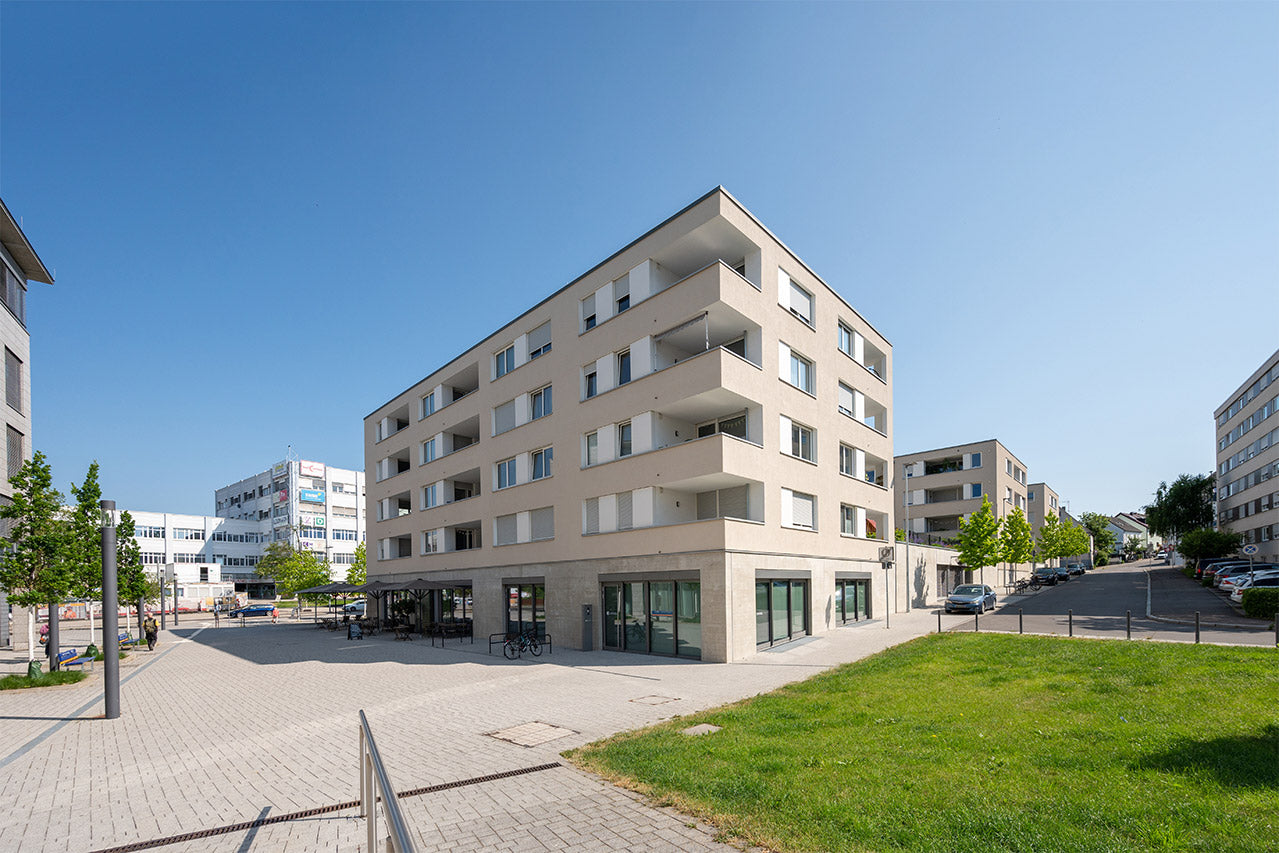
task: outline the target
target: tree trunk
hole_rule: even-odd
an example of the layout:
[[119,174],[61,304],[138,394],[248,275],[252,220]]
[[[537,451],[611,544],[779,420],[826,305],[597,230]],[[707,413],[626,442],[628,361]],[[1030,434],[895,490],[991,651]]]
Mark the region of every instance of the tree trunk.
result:
[[28,658],[29,662],[34,661],[35,657],[34,650],[36,646],[35,635],[35,628],[36,612],[37,608],[30,606],[27,610],[27,642]]
[[49,630],[46,650],[49,660],[49,672],[57,671],[58,667],[57,657],[60,652],[59,644],[60,624],[57,605],[54,601],[48,604],[49,612]]

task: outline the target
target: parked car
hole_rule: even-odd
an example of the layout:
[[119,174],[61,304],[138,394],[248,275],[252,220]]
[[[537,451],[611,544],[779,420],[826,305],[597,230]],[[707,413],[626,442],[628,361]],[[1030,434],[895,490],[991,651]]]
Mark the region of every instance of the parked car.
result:
[[1056,585],[1058,578],[1056,568],[1046,567],[1035,568],[1031,575],[1032,581],[1037,580],[1040,584],[1047,585]]
[[1196,577],[1204,579],[1209,579],[1215,577],[1216,573],[1225,569],[1233,565],[1245,564],[1248,562],[1233,558],[1231,559],[1220,559],[1201,564],[1200,568],[1196,571]]
[[361,616],[365,615],[366,607],[366,601],[362,600],[361,601],[353,602],[343,605],[343,612],[348,614]]
[[1219,587],[1222,592],[1231,592],[1239,586],[1257,578],[1268,577],[1272,575],[1279,575],[1279,567],[1272,564],[1256,565],[1252,570],[1246,568],[1241,571],[1232,569],[1231,573],[1223,577],[1220,582]]
[[1065,582],[1070,579],[1070,573],[1067,567],[1063,566],[1054,568],[1058,581]]
[[1279,587],[1279,573],[1258,577],[1251,581],[1245,580],[1235,586],[1231,592],[1230,599],[1234,602],[1240,602],[1245,591],[1252,588],[1270,588]]
[[1237,583],[1239,578],[1246,578],[1251,574],[1263,572],[1279,568],[1276,564],[1266,563],[1256,563],[1251,565],[1245,563],[1229,566],[1224,569],[1219,569],[1213,577],[1213,585],[1225,589],[1229,589],[1226,584]]
[[996,606],[996,596],[991,586],[976,584],[965,584],[957,587],[947,597],[944,604],[945,612],[949,613],[957,611],[981,613]]
[[1067,565],[1067,571],[1069,575],[1083,575],[1086,571],[1085,566],[1081,563],[1072,563]]
[[275,610],[275,604],[253,604],[233,610],[228,614],[232,618],[263,616],[270,616]]

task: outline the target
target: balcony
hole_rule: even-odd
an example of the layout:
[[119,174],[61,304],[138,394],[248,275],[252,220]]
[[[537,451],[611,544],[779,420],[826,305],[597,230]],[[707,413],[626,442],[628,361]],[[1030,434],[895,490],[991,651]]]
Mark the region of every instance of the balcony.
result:
[[408,490],[377,501],[377,521],[384,521],[404,516],[410,514],[412,510],[411,496]]
[[462,421],[442,433],[442,445],[439,452],[440,457],[458,452],[479,443],[480,437],[480,418],[478,414]]
[[866,396],[864,403],[864,411],[861,417],[861,422],[875,431],[883,435],[887,435],[887,420],[888,412],[886,407]]
[[964,500],[963,489],[960,485],[955,487],[930,489],[925,490],[924,500],[924,504],[932,504],[937,503]]
[[930,475],[957,472],[963,470],[962,461],[962,457],[957,456],[934,460],[924,461],[924,476]]
[[717,303],[696,315],[653,336],[651,361],[654,373],[663,370],[709,350],[721,347],[758,367],[762,364],[762,333],[760,327],[733,308]]
[[882,382],[887,383],[887,359],[886,354],[868,340],[863,339],[863,351],[862,366]]
[[478,389],[479,385],[479,366],[477,362],[460,370],[441,382],[442,392],[442,399],[437,402],[437,410],[464,398]]
[[377,482],[381,482],[406,471],[411,467],[409,448],[405,448],[379,461],[376,466]]
[[408,534],[378,540],[378,560],[389,560],[400,559],[412,556],[412,536]]
[[473,468],[443,481],[443,493],[440,497],[441,503],[449,504],[469,499],[481,495],[481,472],[479,468]]
[[407,428],[410,424],[408,403],[406,403],[378,421],[375,427],[375,443],[380,442]]
[[443,551],[450,552],[475,550],[482,547],[482,521],[474,520],[445,527],[443,531]]
[[888,460],[865,451],[865,460],[862,478],[866,482],[881,488],[887,489],[887,473],[889,466]]
[[932,534],[948,534],[957,535],[960,529],[959,524],[960,515],[942,516],[925,519],[925,532]]

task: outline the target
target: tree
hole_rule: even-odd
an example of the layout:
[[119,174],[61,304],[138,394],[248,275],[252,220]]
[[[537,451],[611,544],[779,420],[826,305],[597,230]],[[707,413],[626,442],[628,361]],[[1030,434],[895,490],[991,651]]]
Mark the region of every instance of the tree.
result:
[[957,544],[962,564],[969,569],[975,569],[982,573],[982,580],[984,584],[984,567],[997,565],[1001,560],[1000,532],[1001,522],[994,516],[988,495],[983,495],[982,506],[968,517],[959,519],[960,531]]
[[365,543],[361,542],[356,549],[353,562],[348,569],[345,578],[346,583],[354,585],[362,585],[367,582],[367,560]]
[[1209,527],[1204,527],[1184,532],[1179,540],[1178,551],[1188,559],[1202,560],[1213,559],[1229,555],[1238,549],[1241,542],[1240,535],[1229,530],[1216,530]]
[[258,574],[275,580],[278,594],[285,597],[294,595],[298,590],[330,582],[329,566],[320,555],[308,550],[297,550],[289,542],[274,542],[269,545],[257,567]]
[[1126,539],[1123,546],[1123,550],[1126,560],[1132,560],[1144,555],[1146,546],[1135,537],[1131,537]]
[[[26,607],[48,604],[52,610],[72,587],[73,578],[68,526],[58,517],[64,496],[53,486],[50,466],[42,453],[37,451],[9,481],[13,489],[11,501],[0,506],[0,517],[10,522],[6,538],[11,549],[0,564],[0,585],[14,603]],[[29,649],[29,658],[34,659],[34,651]]]
[[999,535],[1000,545],[1003,561],[1014,565],[1028,562],[1034,557],[1034,545],[1030,525],[1021,507],[1016,507],[1004,520]]
[[1092,550],[1094,554],[1098,553],[1109,556],[1115,543],[1115,535],[1109,528],[1111,521],[1110,517],[1099,513],[1085,512],[1081,516],[1081,521],[1086,532],[1092,536]]
[[139,545],[134,538],[136,530],[135,522],[129,511],[122,511],[116,527],[117,541],[117,584],[119,600],[125,607],[134,606],[137,612],[139,635],[141,631],[141,616],[145,602],[158,596],[158,583],[146,574],[142,563]]
[[1048,513],[1038,533],[1036,552],[1038,557],[1047,563],[1065,556],[1071,552],[1067,551],[1066,529],[1056,514]]
[[71,484],[70,490],[76,502],[67,519],[70,530],[70,552],[73,565],[71,595],[87,602],[90,632],[90,644],[93,644],[93,629],[92,602],[101,598],[102,576],[101,532],[101,505],[102,494],[99,482],[99,464],[95,460],[90,466],[81,485]]
[[1061,533],[1061,546],[1062,550],[1060,556],[1082,555],[1088,553],[1089,547],[1089,539],[1088,532],[1081,525],[1070,522],[1062,524]]
[[1152,533],[1174,540],[1187,531],[1211,527],[1214,520],[1215,474],[1197,475],[1181,474],[1171,485],[1161,481],[1155,495],[1155,501],[1144,508],[1147,523]]

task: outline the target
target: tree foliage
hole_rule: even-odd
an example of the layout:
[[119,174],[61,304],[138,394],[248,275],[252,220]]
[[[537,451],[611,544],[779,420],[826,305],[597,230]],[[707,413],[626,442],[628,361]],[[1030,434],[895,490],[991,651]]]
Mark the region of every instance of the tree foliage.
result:
[[1239,548],[1241,541],[1240,534],[1227,530],[1218,530],[1208,527],[1203,527],[1184,532],[1179,539],[1177,550],[1187,558],[1197,560],[1212,559],[1228,556]]
[[330,581],[329,564],[318,554],[309,550],[297,550],[289,542],[272,542],[267,548],[257,567],[258,573],[275,581],[278,594],[287,597],[295,595],[298,590],[325,584]]
[[99,479],[99,462],[93,461],[90,466],[80,486],[72,482],[70,490],[75,502],[67,519],[70,530],[70,556],[73,564],[71,594],[78,598],[89,600],[99,599],[102,582],[101,526],[101,505],[102,494]]
[[1061,530],[1062,542],[1062,556],[1082,555],[1088,553],[1089,542],[1088,533],[1081,525],[1071,522],[1063,523]]
[[117,584],[119,600],[122,604],[131,605],[137,602],[150,600],[158,595],[158,589],[153,579],[149,578],[145,572],[141,558],[140,547],[134,538],[136,530],[135,522],[129,511],[122,511],[116,528],[117,540]]
[[[1109,528],[1111,521],[1110,516],[1092,512],[1083,512],[1080,519],[1086,532],[1092,536],[1093,542],[1093,552],[1106,555],[1110,554],[1115,544],[1115,535]],[[1086,546],[1083,550],[1087,550]]]
[[1056,514],[1048,513],[1037,534],[1036,551],[1038,558],[1046,562],[1066,556],[1069,552],[1065,550],[1066,542],[1064,526]]
[[346,583],[354,585],[364,585],[367,581],[367,560],[365,543],[361,542],[356,549],[353,563],[349,566],[345,578]]
[[1167,538],[1176,538],[1187,531],[1211,527],[1214,519],[1215,474],[1197,475],[1181,474],[1171,485],[1161,482],[1156,492],[1154,502],[1144,508],[1147,523],[1152,533]]
[[1000,547],[1003,561],[1014,564],[1028,563],[1034,555],[1034,544],[1031,527],[1021,507],[1016,507],[1003,521],[1000,531]]
[[50,466],[42,453],[37,451],[9,481],[13,489],[12,502],[0,506],[0,516],[10,524],[6,538],[12,550],[0,562],[0,584],[15,604],[27,607],[57,602],[67,595],[73,584],[73,551],[68,535],[69,527],[58,517],[64,496],[53,486]]
[[958,537],[957,546],[962,564],[969,569],[978,570],[987,566],[995,566],[1002,560],[1000,537],[1001,522],[995,517],[988,495],[983,495],[982,505],[966,519],[959,519],[960,531]]

